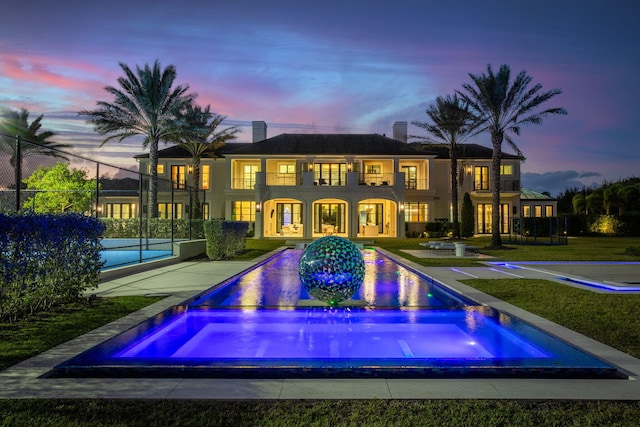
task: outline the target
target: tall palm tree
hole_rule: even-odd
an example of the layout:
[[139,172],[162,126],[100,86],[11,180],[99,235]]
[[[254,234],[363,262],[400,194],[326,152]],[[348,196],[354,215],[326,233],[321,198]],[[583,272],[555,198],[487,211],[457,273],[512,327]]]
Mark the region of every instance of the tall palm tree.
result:
[[460,145],[471,135],[478,122],[474,121],[468,106],[455,94],[436,98],[435,103],[429,106],[426,113],[430,120],[429,122],[421,122],[415,121],[411,123],[425,130],[430,134],[424,137],[420,136],[413,137],[431,143],[443,143],[447,145],[449,150],[452,199],[453,211],[453,238],[461,238],[460,231],[458,197],[458,153]]
[[212,153],[217,149],[225,145],[227,141],[235,139],[239,129],[235,127],[230,127],[222,130],[218,130],[218,126],[227,118],[210,111],[210,105],[207,105],[204,109],[200,106],[193,103],[188,105],[185,112],[180,115],[182,130],[177,136],[174,141],[187,150],[192,156],[191,164],[193,168],[192,179],[191,219],[202,219],[202,213],[199,196],[199,190],[201,163],[201,157],[207,153]]
[[541,83],[530,86],[532,79],[523,69],[511,82],[511,71],[509,66],[501,65],[498,73],[494,74],[492,67],[488,65],[487,72],[479,75],[469,74],[472,83],[462,84],[465,92],[455,91],[463,100],[468,103],[477,120],[481,123],[478,132],[486,131],[490,133],[492,145],[492,169],[491,173],[492,185],[492,232],[491,247],[502,247],[500,219],[500,171],[502,144],[504,140],[522,157],[521,152],[510,137],[509,132],[519,136],[522,125],[535,124],[541,124],[547,115],[563,115],[568,114],[564,108],[556,107],[540,110],[541,105],[560,93],[561,89],[553,89],[543,93]]
[[[0,151],[10,154],[10,164],[15,170],[19,165],[21,171],[24,158],[33,155],[43,155],[68,160],[66,156],[58,150],[71,147],[68,144],[58,143],[51,140],[57,135],[53,132],[49,131],[41,131],[43,115],[39,116],[29,124],[29,111],[23,108],[19,111],[15,111],[10,109],[3,109],[0,113],[0,147]],[[20,145],[20,155],[18,155],[18,142],[16,137],[20,137],[25,142]]]
[[97,133],[108,136],[101,142],[101,146],[117,137],[118,142],[135,135],[144,135],[143,146],[149,149],[149,158],[151,178],[149,182],[149,210],[151,219],[158,216],[157,195],[157,180],[158,148],[160,140],[168,141],[175,137],[180,128],[177,122],[177,115],[191,103],[196,95],[187,93],[189,85],[179,85],[172,88],[177,74],[175,66],[169,65],[163,71],[157,59],[151,68],[147,63],[142,69],[137,65],[135,74],[126,64],[118,63],[126,75],[117,79],[120,88],[108,86],[104,89],[115,98],[113,102],[97,101],[98,108],[90,111],[80,111],[79,115],[88,116],[88,122],[93,124]]

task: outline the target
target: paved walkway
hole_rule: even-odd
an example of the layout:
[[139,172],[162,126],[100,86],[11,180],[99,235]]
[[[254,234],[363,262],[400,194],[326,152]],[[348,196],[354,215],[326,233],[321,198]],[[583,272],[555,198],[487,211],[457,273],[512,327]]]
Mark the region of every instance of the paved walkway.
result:
[[[52,367],[170,307],[255,264],[255,262],[184,262],[111,280],[100,285],[97,294],[106,296],[125,295],[169,295],[164,300],[0,372],[0,398],[96,398],[169,399],[448,399],[456,398],[479,399],[569,399],[640,400],[640,361],[630,356],[469,287],[458,281],[471,277],[509,277],[520,272],[506,267],[430,268],[407,262],[410,266],[463,293],[480,302],[508,312],[553,334],[619,367],[629,375],[629,379],[609,380],[523,379],[190,379],[112,378],[108,379],[74,378],[42,378]],[[598,273],[598,266],[580,266],[581,278]],[[544,271],[527,270],[527,275],[549,279],[548,269],[546,265]],[[640,263],[624,267],[631,275],[640,272]]]

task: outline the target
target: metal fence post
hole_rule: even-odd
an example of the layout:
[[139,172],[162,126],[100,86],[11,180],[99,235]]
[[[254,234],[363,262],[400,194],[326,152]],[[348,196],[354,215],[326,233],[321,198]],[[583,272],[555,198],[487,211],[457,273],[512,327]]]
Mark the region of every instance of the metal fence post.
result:
[[19,212],[21,208],[21,188],[22,166],[22,156],[21,145],[22,143],[21,138],[18,134],[16,137],[16,159],[15,170],[16,202],[16,212]]

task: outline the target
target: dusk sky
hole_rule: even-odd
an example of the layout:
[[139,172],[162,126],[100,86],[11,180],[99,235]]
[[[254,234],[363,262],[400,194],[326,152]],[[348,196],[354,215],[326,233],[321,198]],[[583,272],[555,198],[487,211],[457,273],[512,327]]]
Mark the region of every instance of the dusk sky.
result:
[[[481,74],[491,63],[496,71],[502,63],[510,66],[514,75],[524,69],[546,90],[558,88],[564,91],[545,106],[567,108],[568,116],[549,116],[541,126],[525,127],[515,141],[528,160],[523,164],[523,186],[555,195],[567,187],[597,184],[640,175],[640,147],[637,124],[640,114],[638,79],[640,72],[640,1],[636,0],[541,0],[534,2],[498,0],[461,0],[449,2],[424,0],[286,1],[257,2],[253,0],[207,1],[61,1],[3,0],[0,16],[0,106],[29,109],[32,118],[44,113],[43,128],[59,133],[59,140],[74,143],[76,154],[131,168],[137,166],[131,156],[143,152],[139,141],[99,146],[101,140],[76,112],[95,108],[98,100],[113,101],[103,89],[122,75],[118,62],[134,67],[159,60],[163,66],[176,65],[179,84],[188,84],[201,105],[211,104],[212,110],[227,117],[226,124],[242,127],[239,142],[251,142],[251,120],[266,120],[269,137],[284,133],[377,133],[391,135],[393,121],[426,121],[425,109],[437,96],[451,94],[470,81],[469,73]],[[490,147],[489,135],[479,135],[472,141]],[[420,135],[422,130],[409,124],[409,134]]]

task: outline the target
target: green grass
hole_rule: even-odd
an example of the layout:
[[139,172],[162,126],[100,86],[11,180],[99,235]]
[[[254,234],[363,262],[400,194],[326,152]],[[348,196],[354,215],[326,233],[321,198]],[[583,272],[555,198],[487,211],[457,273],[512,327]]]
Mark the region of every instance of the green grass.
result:
[[[638,245],[640,239],[636,238],[614,237],[583,237],[569,238],[568,245],[538,245],[504,244],[506,249],[496,250],[485,249],[490,243],[490,237],[483,236],[465,240],[466,244],[478,247],[480,253],[492,256],[499,261],[555,261],[559,260],[568,261],[640,261],[640,256],[634,255],[634,251],[626,251],[629,247]],[[400,250],[405,249],[421,249],[419,243],[437,239],[376,239],[375,244],[392,252],[425,266],[465,266],[480,265],[477,261],[470,259],[440,258],[416,258]]]
[[618,349],[640,359],[640,294],[609,294],[597,293],[541,279],[468,279],[461,282],[500,299]]
[[251,260],[278,248],[285,245],[285,240],[274,240],[258,239],[254,239],[248,238],[245,247],[245,252],[235,257],[234,256],[234,260]]
[[132,312],[136,311],[161,299],[157,297],[117,297],[108,299],[100,298],[93,301],[91,305],[84,303],[72,304],[50,312],[41,313],[15,323],[0,323],[0,370],[38,354],[46,350],[122,317]]
[[[174,426],[228,426],[412,426],[471,425],[494,426],[618,426],[637,425],[640,402],[590,401],[432,400],[390,400],[284,401],[172,401],[27,399],[23,400],[0,400],[0,426]],[[598,294],[542,280],[470,280],[465,283],[640,358],[640,296]],[[124,297],[102,300],[92,306],[69,307],[65,310],[40,316],[15,325],[0,325],[0,368],[6,367],[133,311],[156,300],[142,297]],[[572,238],[567,246],[535,246],[509,245],[512,250],[482,251],[502,260],[599,260],[639,261],[638,257],[624,253],[627,247],[637,245],[638,239],[610,238]],[[409,256],[400,249],[419,249],[418,243],[427,239],[377,239],[376,244],[395,253],[426,265],[477,265],[475,261],[451,259],[420,259]],[[244,259],[251,259],[281,246],[285,241],[249,239]],[[489,238],[474,238],[467,243],[481,248],[489,244]]]
[[84,400],[38,400],[0,401],[0,426],[97,426],[235,426],[302,426],[306,427],[323,426],[331,427],[346,426],[538,426],[624,426],[637,425],[640,402],[566,402],[429,400],[301,401],[126,401],[88,399]]

